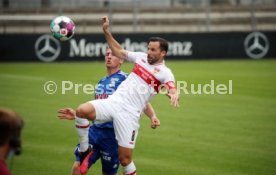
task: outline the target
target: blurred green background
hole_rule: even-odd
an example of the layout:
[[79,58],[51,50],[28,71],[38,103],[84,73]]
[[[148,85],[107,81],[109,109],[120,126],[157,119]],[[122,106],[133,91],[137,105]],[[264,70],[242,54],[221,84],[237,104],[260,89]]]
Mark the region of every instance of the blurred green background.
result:
[[[276,80],[276,60],[262,60],[222,61],[215,60],[211,61],[166,61],[167,65],[172,69],[177,81],[185,81],[189,84],[204,84],[214,80],[216,84],[228,84],[228,80],[233,80],[233,95],[188,95],[181,92],[180,108],[173,108],[165,95],[158,95],[153,99],[152,103],[161,122],[161,127],[155,130],[151,129],[149,120],[145,117],[141,117],[141,125],[134,155],[134,160],[139,174],[154,175],[166,174],[175,175],[180,174],[199,175],[269,175],[276,174]],[[57,118],[57,109],[64,107],[76,108],[79,104],[93,99],[93,94],[85,94],[80,87],[77,96],[73,90],[61,95],[61,87],[62,81],[71,81],[76,84],[96,84],[99,79],[105,75],[105,67],[103,62],[90,62],[78,63],[52,63],[48,64],[32,63],[0,63],[0,106],[10,108],[21,114],[26,123],[23,133],[23,154],[8,161],[14,175],[46,175],[69,174],[74,160],[73,152],[78,141],[73,121],[62,121]],[[54,81],[58,86],[57,93],[50,95],[44,92],[44,84],[48,81]],[[101,174],[100,161],[87,174]],[[130,72],[133,65],[127,62],[122,68],[125,72]]]

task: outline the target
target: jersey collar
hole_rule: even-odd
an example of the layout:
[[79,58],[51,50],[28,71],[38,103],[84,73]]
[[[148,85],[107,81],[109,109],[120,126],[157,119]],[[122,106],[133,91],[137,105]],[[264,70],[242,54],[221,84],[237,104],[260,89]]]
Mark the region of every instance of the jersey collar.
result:
[[113,76],[121,71],[121,69],[118,70],[118,71],[110,75],[106,76],[106,78],[108,78]]
[[165,64],[165,60],[164,59],[161,63],[155,64],[153,65],[155,66],[164,65]]

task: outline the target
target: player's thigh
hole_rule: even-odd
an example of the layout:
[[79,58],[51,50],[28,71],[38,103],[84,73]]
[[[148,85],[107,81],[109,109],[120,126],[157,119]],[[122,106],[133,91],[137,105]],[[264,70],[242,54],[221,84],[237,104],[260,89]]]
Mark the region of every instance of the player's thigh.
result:
[[136,143],[137,135],[138,137],[139,123],[139,117],[131,116],[131,114],[126,112],[121,112],[117,114],[116,115],[113,120],[114,128],[115,133],[117,141],[119,146],[127,148],[134,149]]
[[94,107],[96,116],[95,120],[105,122],[114,120],[112,118],[112,114],[115,113],[116,113],[114,106],[114,103],[109,99],[96,99],[98,100],[93,100],[89,102],[91,106],[92,105]]

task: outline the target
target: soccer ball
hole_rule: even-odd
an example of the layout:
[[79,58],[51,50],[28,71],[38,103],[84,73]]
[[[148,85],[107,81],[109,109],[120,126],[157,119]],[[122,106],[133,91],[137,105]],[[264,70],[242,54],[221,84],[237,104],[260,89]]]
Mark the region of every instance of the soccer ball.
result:
[[63,16],[59,16],[52,20],[52,21],[50,25],[50,29],[52,33],[55,38],[61,41],[65,41],[68,40],[73,37],[75,31],[75,27],[74,23],[69,17]]

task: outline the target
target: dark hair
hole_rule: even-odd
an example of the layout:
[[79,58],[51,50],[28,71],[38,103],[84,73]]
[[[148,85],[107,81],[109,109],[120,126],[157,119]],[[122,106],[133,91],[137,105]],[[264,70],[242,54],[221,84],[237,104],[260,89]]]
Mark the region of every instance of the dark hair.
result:
[[18,114],[13,111],[6,109],[1,109],[0,107],[0,147],[9,141],[10,145],[15,151],[16,154],[19,154],[21,149],[21,141],[20,137],[21,129],[23,128],[24,124],[23,120],[21,118]]
[[169,52],[168,51],[168,41],[162,38],[158,37],[151,37],[149,40],[149,42],[159,42],[160,46],[160,50],[163,51]]

